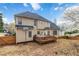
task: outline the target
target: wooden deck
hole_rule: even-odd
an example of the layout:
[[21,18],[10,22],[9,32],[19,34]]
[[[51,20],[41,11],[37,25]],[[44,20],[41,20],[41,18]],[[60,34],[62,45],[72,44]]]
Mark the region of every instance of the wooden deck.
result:
[[14,36],[4,36],[0,37],[0,45],[11,44],[17,43],[16,42],[16,37]]
[[41,44],[46,43],[52,42],[56,42],[57,38],[53,36],[49,36],[47,37],[35,37],[37,38],[33,41],[35,41]]

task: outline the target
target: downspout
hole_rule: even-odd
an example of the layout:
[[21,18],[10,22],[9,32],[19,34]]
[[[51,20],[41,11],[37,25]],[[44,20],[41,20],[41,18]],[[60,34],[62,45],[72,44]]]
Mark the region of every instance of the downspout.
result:
[[25,31],[25,42],[26,40],[26,29]]

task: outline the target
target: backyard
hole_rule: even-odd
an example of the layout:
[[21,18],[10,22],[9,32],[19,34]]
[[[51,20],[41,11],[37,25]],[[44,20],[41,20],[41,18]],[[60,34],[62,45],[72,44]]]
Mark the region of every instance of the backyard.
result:
[[73,56],[77,55],[75,56],[79,55],[79,40],[73,40],[61,39],[57,39],[57,42],[53,42],[46,44],[41,45],[37,43],[33,42],[29,42],[25,43],[17,44],[12,45],[0,46],[0,55],[2,55],[7,56],[5,55],[10,56],[17,56],[15,55],[24,56],[56,56],[54,55],[58,56],[65,55],[65,56],[69,55],[67,56],[72,55],[70,56],[75,55]]

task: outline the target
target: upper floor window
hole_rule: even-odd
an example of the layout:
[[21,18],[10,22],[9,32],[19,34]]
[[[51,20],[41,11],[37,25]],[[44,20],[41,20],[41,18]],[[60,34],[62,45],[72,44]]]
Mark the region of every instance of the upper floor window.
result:
[[18,24],[22,24],[22,19],[20,17],[18,20]]
[[34,21],[34,25],[36,26],[37,25],[37,21],[35,19]]

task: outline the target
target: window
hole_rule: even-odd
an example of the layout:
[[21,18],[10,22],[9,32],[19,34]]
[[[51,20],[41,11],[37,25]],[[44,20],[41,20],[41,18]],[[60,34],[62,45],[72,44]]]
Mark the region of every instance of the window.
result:
[[18,24],[22,24],[22,19],[20,17],[18,20]]
[[37,25],[37,21],[35,19],[34,21],[34,25],[36,26]]
[[44,34],[45,35],[46,35],[45,31]]
[[50,31],[49,30],[47,34],[50,35]]
[[37,34],[40,34],[40,31],[37,31]]
[[29,38],[30,37],[32,37],[32,32],[30,30],[28,33]]
[[57,35],[57,31],[53,31],[53,35]]

